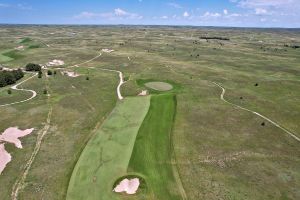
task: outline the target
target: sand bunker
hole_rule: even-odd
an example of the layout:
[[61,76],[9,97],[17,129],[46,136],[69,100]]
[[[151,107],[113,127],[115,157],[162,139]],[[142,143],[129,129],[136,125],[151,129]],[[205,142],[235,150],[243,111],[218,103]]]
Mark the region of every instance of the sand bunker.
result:
[[11,160],[11,156],[5,149],[4,144],[0,144],[0,176],[2,172],[6,166]]
[[60,60],[58,60],[54,59],[54,60],[47,63],[46,65],[49,66],[60,66],[65,64],[64,61]]
[[147,90],[142,90],[142,92],[137,95],[139,96],[147,96],[148,93]]
[[0,135],[0,142],[6,142],[14,144],[17,148],[22,148],[22,146],[21,141],[17,138],[23,137],[30,134],[34,130],[33,128],[24,130],[24,131],[19,129],[16,127],[12,127],[7,129]]
[[68,76],[71,77],[75,78],[76,77],[81,76],[75,72],[71,71],[64,71],[63,74]]
[[146,87],[159,91],[168,91],[173,89],[173,86],[171,84],[164,82],[149,82],[145,84]]
[[7,164],[11,161],[11,156],[5,149],[4,143],[10,143],[14,144],[17,148],[22,148],[22,146],[21,141],[17,138],[23,137],[29,134],[34,130],[33,128],[31,129],[21,130],[16,127],[12,127],[7,129],[0,135],[0,175],[5,168]]
[[131,194],[135,194],[139,187],[140,183],[139,179],[137,178],[133,178],[135,179],[125,179],[120,182],[114,189],[113,191],[119,193],[126,192],[124,193]]
[[111,49],[102,49],[103,52],[110,53],[115,51]]

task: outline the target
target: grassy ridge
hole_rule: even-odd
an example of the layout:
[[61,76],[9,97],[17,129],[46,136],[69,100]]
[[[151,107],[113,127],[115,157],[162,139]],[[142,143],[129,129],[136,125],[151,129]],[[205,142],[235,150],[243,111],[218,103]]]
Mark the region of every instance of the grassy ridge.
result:
[[119,103],[98,132],[92,137],[82,153],[75,167],[69,185],[67,196],[67,200],[98,199],[109,200],[118,199],[118,196],[112,192],[114,182],[120,177],[125,175],[132,152],[137,133],[148,110],[150,102],[150,97],[142,97],[138,98],[127,98],[123,101]]
[[174,95],[170,94],[160,95],[152,96],[149,111],[139,131],[130,162],[128,171],[144,175],[147,183],[149,194],[147,198],[159,200],[173,200],[180,199],[180,195],[178,193],[178,188],[173,173],[171,163],[171,154],[172,150],[171,145],[171,133],[176,107],[176,99]]

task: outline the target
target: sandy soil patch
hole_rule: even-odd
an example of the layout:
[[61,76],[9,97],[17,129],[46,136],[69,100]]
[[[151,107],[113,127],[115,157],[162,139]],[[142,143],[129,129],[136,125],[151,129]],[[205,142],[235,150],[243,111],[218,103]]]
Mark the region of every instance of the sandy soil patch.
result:
[[0,176],[2,172],[6,166],[11,160],[11,156],[5,149],[4,144],[0,144]]
[[173,89],[173,86],[171,84],[164,82],[149,82],[144,85],[147,87],[155,90],[162,91],[168,91]]
[[7,129],[0,135],[0,141],[5,142],[11,143],[15,145],[18,148],[22,148],[22,146],[21,141],[17,138],[23,137],[27,135],[31,134],[34,129],[32,127],[31,129],[21,130],[16,127],[12,127]]
[[139,187],[140,183],[139,179],[137,178],[133,178],[135,179],[125,179],[123,180],[115,187],[113,191],[119,193],[126,192],[124,193],[131,194],[135,194],[137,191]]
[[55,59],[51,61],[46,64],[46,66],[50,66],[48,67],[53,66],[61,66],[65,64],[64,61]]
[[103,52],[108,53],[114,52],[114,50],[110,49],[102,49]]
[[24,50],[26,48],[22,45],[17,47],[16,46],[15,50]]

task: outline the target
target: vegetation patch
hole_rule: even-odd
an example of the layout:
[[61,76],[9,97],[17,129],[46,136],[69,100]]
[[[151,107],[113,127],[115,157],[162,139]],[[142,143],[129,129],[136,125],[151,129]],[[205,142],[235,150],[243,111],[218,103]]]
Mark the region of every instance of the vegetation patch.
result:
[[41,66],[37,64],[32,63],[28,63],[25,68],[26,71],[41,71]]
[[213,36],[214,37],[210,36],[212,37],[207,36],[204,36],[200,37],[200,39],[213,40],[225,40],[229,41],[230,39],[225,37],[221,37]]
[[14,60],[23,58],[25,56],[21,54],[20,55],[19,51],[15,50],[12,50],[8,51],[2,54],[3,55],[12,59],[13,60],[14,58]]
[[34,41],[30,38],[27,37],[22,39],[18,42],[21,44],[28,43]]

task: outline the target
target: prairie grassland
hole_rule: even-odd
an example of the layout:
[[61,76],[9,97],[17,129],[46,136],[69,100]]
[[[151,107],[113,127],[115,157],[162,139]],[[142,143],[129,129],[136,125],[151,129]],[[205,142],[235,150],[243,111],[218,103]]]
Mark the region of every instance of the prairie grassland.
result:
[[[20,39],[29,38],[31,43],[40,44],[38,48],[28,48],[31,44],[25,44],[26,49],[16,52],[15,60],[1,60],[0,64],[13,68],[23,66],[30,62],[44,64],[54,59],[65,60],[66,67],[94,58],[102,48],[115,49],[113,53],[105,53],[97,59],[74,69],[83,75],[77,78],[61,76],[57,68],[58,75],[46,78],[29,80],[22,87],[37,90],[38,97],[29,102],[0,109],[1,114],[0,129],[3,130],[11,126],[18,126],[22,128],[36,127],[35,133],[23,139],[24,149],[16,151],[8,145],[7,149],[12,153],[13,159],[0,178],[0,185],[6,185],[0,189],[0,199],[9,199],[12,185],[22,172],[35,144],[36,134],[45,121],[49,107],[53,107],[51,127],[43,142],[42,147],[29,173],[19,199],[65,199],[69,180],[74,167],[86,143],[116,105],[115,89],[118,83],[118,76],[97,69],[103,67],[122,71],[131,80],[122,87],[123,96],[135,96],[143,89],[138,80],[166,81],[180,85],[177,95],[177,111],[172,134],[176,165],[188,199],[243,199],[247,200],[260,199],[300,199],[300,156],[299,143],[279,129],[261,118],[220,101],[221,89],[212,84],[212,80],[226,88],[225,99],[263,114],[299,136],[300,132],[300,110],[299,106],[300,90],[300,50],[291,48],[284,44],[300,44],[300,29],[247,29],[225,28],[187,27],[99,26],[3,26],[0,30],[0,52],[9,51],[20,45]],[[199,39],[204,36],[228,37],[230,41],[208,40]],[[43,93],[44,87],[49,87],[51,103],[47,103],[47,98]],[[150,173],[146,167],[140,171]],[[0,95],[0,101],[7,98]],[[13,95],[17,95],[17,91],[13,91]],[[88,82],[86,76],[91,77]]]

